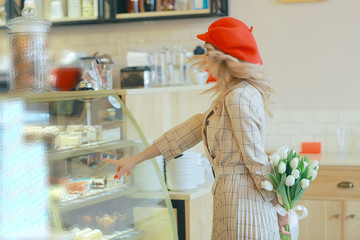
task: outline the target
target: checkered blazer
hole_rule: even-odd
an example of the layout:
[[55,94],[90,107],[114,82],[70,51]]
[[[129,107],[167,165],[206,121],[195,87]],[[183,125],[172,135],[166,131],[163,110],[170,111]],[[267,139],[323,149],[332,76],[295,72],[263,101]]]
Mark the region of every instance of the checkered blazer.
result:
[[258,191],[261,195],[264,201],[272,200],[276,194],[265,191],[261,186],[261,181],[268,178],[268,174],[271,170],[269,161],[264,149],[265,127],[265,116],[263,103],[261,95],[258,90],[247,82],[243,82],[240,87],[235,89],[228,93],[222,106],[214,112],[211,108],[206,113],[195,115],[186,121],[168,131],[155,141],[154,143],[167,161],[179,155],[184,151],[194,146],[202,140],[205,145],[205,152],[214,170],[216,176],[213,191],[215,191],[217,183],[217,177],[225,175],[234,175],[249,174],[252,178]]

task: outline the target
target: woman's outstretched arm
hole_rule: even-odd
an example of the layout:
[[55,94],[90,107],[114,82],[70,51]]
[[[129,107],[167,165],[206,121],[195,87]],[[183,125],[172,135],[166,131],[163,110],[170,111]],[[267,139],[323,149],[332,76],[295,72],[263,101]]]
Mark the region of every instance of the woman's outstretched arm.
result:
[[114,178],[118,178],[120,179],[122,175],[128,172],[133,169],[136,165],[146,160],[154,158],[160,155],[162,155],[161,154],[157,147],[153,144],[139,153],[135,155],[117,160],[113,159],[107,159],[103,158],[102,160],[111,164],[114,164],[116,167],[116,174]]

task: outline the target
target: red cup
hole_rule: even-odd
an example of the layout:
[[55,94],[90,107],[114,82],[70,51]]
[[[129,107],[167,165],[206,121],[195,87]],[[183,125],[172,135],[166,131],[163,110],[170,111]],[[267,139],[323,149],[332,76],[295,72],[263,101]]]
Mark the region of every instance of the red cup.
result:
[[81,80],[81,76],[82,70],[81,68],[71,67],[60,67],[58,68],[54,68],[51,73],[51,86],[57,90],[60,91],[66,91],[75,90],[77,85]]

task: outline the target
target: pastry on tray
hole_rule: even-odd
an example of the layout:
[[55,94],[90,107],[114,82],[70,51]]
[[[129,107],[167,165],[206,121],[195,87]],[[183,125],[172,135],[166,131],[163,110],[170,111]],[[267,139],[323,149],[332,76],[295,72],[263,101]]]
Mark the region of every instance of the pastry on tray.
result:
[[106,186],[107,181],[105,176],[103,175],[95,175],[91,177],[92,181],[92,186],[94,189],[98,189],[105,188]]
[[102,217],[98,216],[96,217],[96,221],[99,227],[104,233],[105,234],[112,234],[115,230],[116,217],[108,214],[104,214]]

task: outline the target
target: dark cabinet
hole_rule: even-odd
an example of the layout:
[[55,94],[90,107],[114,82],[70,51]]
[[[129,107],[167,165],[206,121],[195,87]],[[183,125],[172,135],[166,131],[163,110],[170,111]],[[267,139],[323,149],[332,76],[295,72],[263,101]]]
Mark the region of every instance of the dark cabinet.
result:
[[54,26],[59,25],[101,24],[136,21],[174,19],[207,17],[218,16],[228,16],[228,0],[10,0],[0,1],[0,26],[4,27],[6,24],[6,20],[21,16],[21,10],[26,6],[35,6],[39,17],[50,19]]

